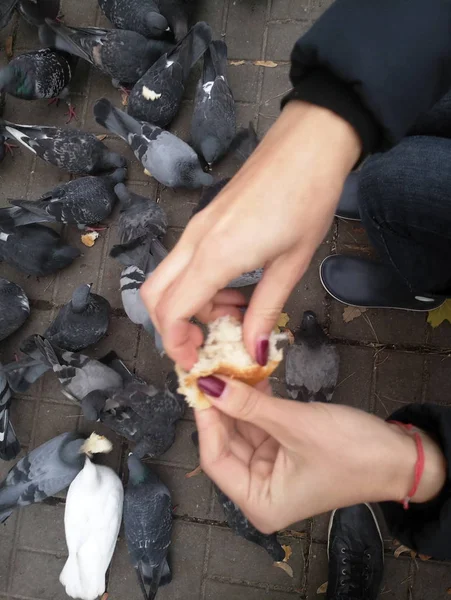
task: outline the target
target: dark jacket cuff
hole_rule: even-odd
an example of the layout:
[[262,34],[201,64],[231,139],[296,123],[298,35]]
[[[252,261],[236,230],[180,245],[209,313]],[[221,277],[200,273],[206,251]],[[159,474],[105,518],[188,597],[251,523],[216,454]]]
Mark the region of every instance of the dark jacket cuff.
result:
[[451,407],[428,404],[422,405],[410,405],[395,412],[389,419],[407,423],[411,423],[431,435],[441,448],[447,461],[447,468],[446,481],[443,488],[438,497],[428,503],[410,503],[409,510],[404,510],[401,504],[392,502],[380,503],[388,525],[395,538],[399,540],[405,545],[422,554],[433,556],[434,558],[446,560],[451,558]]
[[357,132],[362,142],[362,158],[373,152],[379,146],[381,137],[378,125],[370,113],[363,105],[358,96],[354,93],[349,85],[344,83],[331,73],[324,69],[315,69],[306,75],[282,100],[282,109],[290,100],[300,100],[323,107],[332,111],[350,123]]

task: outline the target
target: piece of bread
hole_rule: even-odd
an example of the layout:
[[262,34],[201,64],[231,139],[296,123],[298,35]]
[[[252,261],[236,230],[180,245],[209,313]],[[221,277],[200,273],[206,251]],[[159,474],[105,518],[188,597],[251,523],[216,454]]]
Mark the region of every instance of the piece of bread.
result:
[[250,385],[254,385],[271,375],[283,358],[283,346],[287,339],[286,334],[280,334],[272,333],[269,340],[269,357],[266,366],[261,366],[252,359],[244,345],[242,333],[242,324],[232,317],[224,316],[209,324],[207,337],[204,345],[200,348],[197,362],[188,373],[178,365],[174,366],[179,379],[178,392],[186,396],[186,400],[191,407],[202,410],[210,407],[211,405],[206,395],[201,392],[196,383],[198,378],[216,374],[220,374],[238,379]]

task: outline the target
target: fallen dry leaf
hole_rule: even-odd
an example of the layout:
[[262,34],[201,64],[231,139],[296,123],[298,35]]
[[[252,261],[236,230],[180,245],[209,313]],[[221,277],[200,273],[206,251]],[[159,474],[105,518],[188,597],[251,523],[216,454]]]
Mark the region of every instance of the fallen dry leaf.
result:
[[433,328],[437,327],[446,320],[451,323],[451,299],[447,299],[441,306],[436,309],[429,311],[427,321]]
[[285,562],[280,561],[278,562],[274,562],[273,565],[283,570],[289,577],[293,578],[294,574],[292,569],[290,565]]
[[327,581],[324,583],[318,588],[316,593],[319,594],[323,594],[327,593],[328,585],[328,581]]
[[126,107],[128,106],[128,102],[129,96],[127,93],[123,92],[121,92],[121,102],[122,106]]
[[185,478],[190,479],[188,478],[192,478],[202,473],[203,472],[201,467],[199,464],[195,469],[185,474]]
[[152,174],[146,169],[144,169],[144,174],[150,177],[152,177]]
[[256,66],[260,66],[268,68],[274,68],[278,66],[278,64],[272,61],[255,61],[252,63]]
[[106,592],[102,595],[101,600],[107,600],[109,595],[108,592]]
[[419,557],[421,561],[427,561],[431,559],[433,557],[426,555],[422,554],[418,554],[418,558]]
[[294,343],[294,335],[292,331],[290,329],[286,328],[282,330],[284,331],[283,332],[287,337],[289,345],[293,345]]
[[281,328],[285,328],[288,323],[290,319],[289,315],[286,313],[281,313],[275,326],[275,332],[280,334]]
[[9,36],[8,36],[5,42],[5,51],[8,58],[8,59],[12,58],[13,54],[13,36],[11,35]]
[[237,61],[233,60],[228,62],[230,63],[228,64],[235,66],[240,66],[246,63],[245,62],[244,60],[239,60]]
[[99,233],[96,231],[91,231],[91,232],[84,234],[81,236],[81,240],[84,245],[88,247],[92,247],[95,243],[99,236]]
[[97,135],[96,138],[100,141],[102,141],[107,138],[106,134],[100,134],[102,135]]
[[348,323],[361,316],[361,315],[367,311],[367,309],[362,307],[346,306],[343,311],[343,322]]
[[400,545],[395,551],[394,554],[395,558],[399,558],[400,555],[406,553],[410,553],[412,559],[416,557],[416,552],[412,550],[408,547],[404,545]]
[[283,562],[288,562],[293,552],[291,546],[287,545],[282,545],[282,547],[285,553],[285,557],[283,560]]

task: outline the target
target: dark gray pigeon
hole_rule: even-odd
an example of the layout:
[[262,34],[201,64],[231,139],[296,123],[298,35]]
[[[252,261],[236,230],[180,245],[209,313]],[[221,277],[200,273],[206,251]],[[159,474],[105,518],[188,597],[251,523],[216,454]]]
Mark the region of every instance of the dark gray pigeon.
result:
[[[129,479],[124,496],[124,511],[123,515],[126,540],[131,561],[136,571],[141,589],[145,600],[154,600],[159,587],[171,582],[172,575],[167,561],[167,557],[171,543],[172,525],[172,505],[170,492],[153,471],[141,462],[132,452],[128,458]],[[145,590],[149,585],[149,593]]]
[[51,99],[56,98],[67,99],[69,92],[69,87],[77,61],[72,55],[48,48],[28,52],[15,57],[0,72],[0,88],[16,97],[27,100]]
[[12,391],[9,385],[6,374],[2,371],[2,367],[0,364],[0,459],[7,461],[12,460],[19,454],[21,447],[13,426],[10,420],[10,407],[12,399]]
[[331,401],[337,383],[339,371],[339,355],[336,347],[332,344],[320,325],[314,312],[306,311],[303,316],[300,328],[294,333],[294,344],[289,347],[286,354],[285,369],[285,378],[287,391],[290,397],[296,400],[307,402],[316,401],[327,402]]
[[196,153],[190,146],[171,133],[149,123],[139,121],[122,111],[115,108],[108,99],[103,98],[94,104],[94,113],[96,122],[125,140],[131,147],[136,157],[143,165],[147,174],[153,177],[162,184],[172,188],[182,187],[193,189],[213,184],[213,179],[211,175],[203,171]]
[[27,274],[39,277],[52,274],[70,265],[74,259],[80,256],[79,250],[64,243],[58,233],[52,229],[38,224],[25,225],[16,227],[7,225],[3,223],[0,227],[0,260]]
[[52,369],[62,385],[62,393],[71,400],[79,402],[93,390],[114,390],[122,387],[123,383],[122,377],[113,369],[100,361],[79,353],[74,353],[57,347],[41,336],[36,335],[35,339],[37,347],[43,359]]
[[29,316],[30,312],[30,308],[28,299],[23,289],[16,284],[6,279],[0,277],[0,341],[4,340],[22,326]]
[[77,224],[81,230],[88,225],[93,225],[101,222],[110,215],[116,202],[115,185],[125,179],[127,172],[125,168],[119,168],[110,174],[99,176],[88,176],[76,179],[60,185],[43,195],[40,199],[35,201],[23,200],[9,200],[14,208],[8,208],[0,209],[0,225],[5,215],[12,218],[15,225],[45,222],[71,224]]
[[87,440],[75,432],[61,434],[36,448],[18,462],[9,472],[0,485],[0,523],[6,521],[15,508],[43,501],[47,498],[53,496],[68,487],[84,465],[86,455],[90,456],[94,453],[111,451],[111,443],[103,437],[93,434]]
[[236,134],[236,114],[234,98],[227,80],[227,45],[222,41],[218,40],[211,43],[204,57],[203,73],[198,85],[197,90],[191,127],[191,136],[192,144],[197,153],[202,156],[210,167],[226,154]]
[[63,170],[76,174],[97,174],[126,166],[126,160],[117,153],[111,151],[94,135],[77,129],[56,127],[25,125],[19,125],[5,121],[0,121],[0,133],[19,142],[39,157]]
[[192,9],[194,4],[193,0],[156,0],[161,13],[167,20],[177,42],[181,40],[188,32],[189,22],[192,16]]
[[86,28],[68,27],[60,23],[48,21],[46,25],[40,27],[39,34],[41,42],[45,45],[59,49],[81,58],[93,65],[112,79],[114,87],[133,85],[150,67],[163,54],[171,50],[174,45],[162,40],[149,40],[137,32],[114,29]]
[[135,84],[130,94],[127,108],[127,112],[134,117],[161,127],[165,127],[171,122],[178,112],[185,90],[185,83],[194,64],[203,56],[211,41],[212,32],[209,26],[203,22],[198,22],[190,31],[177,45],[173,50],[159,58]]
[[167,20],[160,13],[156,4],[153,0],[98,0],[99,6],[105,15],[116,28],[134,31],[146,37],[157,38],[162,37],[168,26]]
[[19,0],[18,7],[19,12],[24,19],[30,24],[38,27],[43,24],[44,24],[46,19],[56,20],[60,14],[60,0]]

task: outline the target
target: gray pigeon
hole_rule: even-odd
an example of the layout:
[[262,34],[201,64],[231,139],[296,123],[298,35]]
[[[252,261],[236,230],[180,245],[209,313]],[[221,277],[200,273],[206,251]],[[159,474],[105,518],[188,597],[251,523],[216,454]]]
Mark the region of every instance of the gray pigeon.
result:
[[14,57],[0,72],[0,88],[12,95],[21,99],[30,100],[61,98],[66,99],[69,93],[69,87],[76,65],[77,59],[67,53],[54,50],[47,48],[29,52]]
[[[128,458],[129,479],[124,498],[124,511],[123,515],[126,540],[131,561],[136,571],[141,589],[145,600],[154,600],[159,587],[171,582],[172,575],[167,561],[167,557],[171,542],[172,526],[172,505],[170,492],[153,471],[141,462],[132,452]],[[149,586],[149,593],[145,590]]]
[[15,508],[43,501],[47,498],[53,496],[68,487],[85,464],[85,453],[89,456],[93,453],[110,451],[112,445],[104,438],[93,433],[87,440],[76,433],[69,432],[61,434],[38,447],[22,458],[8,473],[6,477],[0,484],[0,523],[6,521]]
[[59,16],[60,12],[60,0],[19,0],[18,6],[18,10],[22,17],[30,24],[38,27],[43,24],[44,24],[46,19],[56,20]]
[[111,78],[115,87],[126,86],[131,86],[155,63],[162,54],[171,50],[174,45],[162,40],[150,40],[136,32],[116,29],[82,28],[68,27],[60,23],[48,21],[39,31],[40,40],[44,45],[56,48],[81,58],[90,63]]
[[79,250],[64,243],[58,233],[52,229],[38,224],[33,224],[14,227],[1,223],[0,228],[0,260],[27,274],[39,277],[52,274],[70,265],[74,259],[80,256]]
[[125,179],[127,173],[125,168],[120,168],[109,174],[101,176],[88,176],[76,179],[60,185],[43,195],[40,199],[35,201],[23,200],[9,200],[15,208],[8,208],[0,209],[0,226],[4,215],[12,218],[16,226],[25,224],[45,222],[71,224],[77,224],[81,230],[88,225],[93,225],[101,222],[110,215],[116,202],[115,185]]
[[111,390],[121,388],[123,384],[122,377],[113,369],[100,361],[79,353],[74,353],[57,347],[41,336],[36,335],[35,339],[37,347],[43,359],[52,369],[58,378],[62,386],[64,395],[74,401],[79,402],[93,390]]
[[3,278],[0,278],[0,341],[2,341],[23,325],[29,316],[30,312],[30,308],[28,299],[23,289],[16,284]]
[[167,20],[177,42],[181,40],[188,32],[189,21],[192,15],[192,9],[194,4],[193,0],[156,0],[161,13]]
[[191,127],[191,138],[193,147],[205,160],[210,167],[226,154],[236,134],[236,114],[234,98],[227,80],[227,47],[224,42],[218,40],[211,43],[204,57],[203,73],[198,85],[197,90]]
[[18,0],[0,0],[0,30],[7,26],[11,18],[16,5]]
[[149,123],[138,121],[129,115],[115,108],[107,99],[103,98],[94,104],[94,114],[97,122],[126,141],[131,147],[135,155],[145,168],[146,172],[162,184],[172,188],[182,187],[193,189],[213,184],[213,177],[203,171],[196,153],[190,146],[171,133]]
[[160,13],[156,4],[153,0],[98,0],[99,6],[105,15],[116,28],[134,31],[146,37],[157,38],[162,36],[168,27],[167,20]]
[[173,50],[159,58],[136,83],[130,94],[127,108],[127,112],[134,117],[161,127],[165,127],[171,122],[178,112],[185,90],[185,84],[191,69],[198,60],[203,56],[211,41],[212,32],[209,26],[203,22],[198,22],[190,31],[177,45]]
[[10,407],[12,399],[12,391],[9,385],[6,374],[3,371],[0,364],[0,459],[7,461],[12,460],[19,454],[21,447],[10,419]]
[[303,316],[300,328],[294,333],[294,344],[289,347],[286,354],[285,373],[286,388],[290,397],[296,400],[307,402],[313,401],[330,402],[337,384],[339,369],[339,355],[337,349],[330,341],[320,325],[314,312],[306,311]]
[[77,129],[45,126],[19,125],[5,121],[0,121],[0,133],[19,142],[39,157],[63,170],[76,174],[97,174],[126,166],[126,160],[117,153],[111,151],[94,135]]

